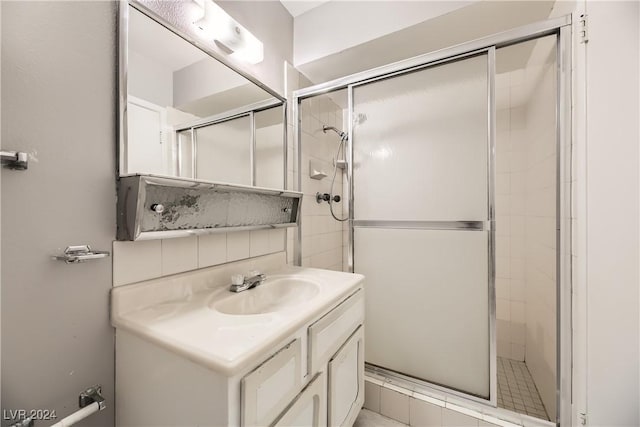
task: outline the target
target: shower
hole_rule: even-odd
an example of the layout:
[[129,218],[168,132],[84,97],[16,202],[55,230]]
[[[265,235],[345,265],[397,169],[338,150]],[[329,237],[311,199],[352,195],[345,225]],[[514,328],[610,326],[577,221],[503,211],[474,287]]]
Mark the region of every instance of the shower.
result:
[[328,131],[326,130],[331,130],[337,133],[341,139],[342,142],[344,142],[344,140],[348,139],[348,135],[345,132],[341,131],[335,127],[334,126],[330,126],[325,125],[324,124],[322,129],[325,134]]
[[[301,169],[308,165],[309,177],[299,177],[303,193],[329,203],[333,219],[322,205],[308,204],[296,255],[302,265],[347,270],[367,276],[365,360],[369,376],[388,379],[410,394],[419,389],[445,397],[452,396],[479,403],[492,414],[515,413],[552,422],[561,418],[559,397],[568,392],[559,379],[571,372],[560,356],[561,336],[571,336],[561,318],[567,318],[565,285],[570,282],[567,258],[570,228],[562,227],[570,207],[570,192],[562,186],[571,170],[560,125],[568,118],[558,114],[560,102],[567,97],[561,47],[571,42],[565,34],[538,35],[503,46],[489,45],[485,50],[423,58],[426,63],[408,62],[384,73],[374,70],[338,81],[328,89],[327,83],[293,93],[298,122],[297,135]],[[342,185],[337,171],[345,162],[349,161],[342,180],[349,221],[339,225],[335,213],[334,185]],[[329,192],[318,180],[330,174],[333,159],[334,173]],[[533,59],[521,59],[535,51]]]
[[336,216],[333,210],[333,203],[340,202],[341,199],[339,195],[333,195],[333,190],[337,173],[339,167],[343,168],[347,164],[343,161],[339,161],[340,153],[343,148],[345,143],[348,139],[348,134],[342,131],[333,126],[323,125],[322,130],[326,134],[328,130],[334,131],[340,138],[340,143],[334,159],[334,167],[332,179],[329,193],[316,193],[316,200],[318,204],[325,200],[329,205],[330,212],[333,218],[337,221],[343,222],[349,220],[348,216],[344,218],[340,218]]

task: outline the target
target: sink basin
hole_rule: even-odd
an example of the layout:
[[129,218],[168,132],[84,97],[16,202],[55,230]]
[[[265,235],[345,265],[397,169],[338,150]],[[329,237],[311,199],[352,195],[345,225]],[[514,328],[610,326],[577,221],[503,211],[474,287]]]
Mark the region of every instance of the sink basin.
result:
[[309,301],[319,293],[319,285],[312,281],[298,278],[268,278],[263,284],[251,289],[230,296],[222,300],[213,302],[209,307],[219,312],[230,315],[250,315],[271,313],[289,308]]

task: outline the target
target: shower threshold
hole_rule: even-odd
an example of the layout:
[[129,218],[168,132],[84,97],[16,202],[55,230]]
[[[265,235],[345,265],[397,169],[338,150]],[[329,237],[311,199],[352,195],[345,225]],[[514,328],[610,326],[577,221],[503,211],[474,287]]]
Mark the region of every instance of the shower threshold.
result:
[[554,422],[549,421],[546,415],[542,418],[518,412],[513,409],[509,409],[500,405],[496,406],[489,401],[485,400],[421,380],[393,371],[373,365],[365,364],[365,381],[376,385],[405,395],[420,400],[467,415],[486,422],[504,427],[515,427],[519,426],[530,427],[550,427],[557,426]]

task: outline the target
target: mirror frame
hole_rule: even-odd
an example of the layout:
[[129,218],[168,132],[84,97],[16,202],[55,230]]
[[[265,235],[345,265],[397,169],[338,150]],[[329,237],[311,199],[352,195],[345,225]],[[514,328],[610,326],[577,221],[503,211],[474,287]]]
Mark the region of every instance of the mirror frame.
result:
[[[128,117],[127,113],[128,91],[128,70],[129,10],[130,6],[222,64],[273,96],[274,99],[244,106],[208,117],[202,119],[201,122],[222,121],[226,117],[231,118],[242,112],[248,112],[281,106],[283,110],[283,186],[282,190],[286,190],[288,185],[287,174],[288,155],[287,144],[287,101],[285,97],[256,78],[247,68],[229,62],[222,53],[217,51],[213,46],[209,46],[173,26],[169,21],[147,7],[139,0],[118,0],[118,84],[119,100],[118,123],[118,142],[116,146],[116,178],[140,174],[135,171],[129,171],[125,174],[122,173],[126,166],[125,154],[128,141],[127,131]],[[252,177],[255,177],[255,165],[254,161],[255,147],[255,138],[252,142],[252,157],[251,161]],[[168,177],[180,179],[180,177],[166,175]],[[250,133],[255,134],[255,128]]]

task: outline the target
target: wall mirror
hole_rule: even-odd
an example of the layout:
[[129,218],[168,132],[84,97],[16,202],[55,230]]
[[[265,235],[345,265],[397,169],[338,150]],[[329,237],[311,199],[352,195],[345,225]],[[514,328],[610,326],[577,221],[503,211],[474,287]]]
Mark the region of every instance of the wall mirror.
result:
[[208,52],[201,41],[194,42],[140,4],[132,1],[121,10],[121,47],[125,49],[121,57],[121,104],[122,112],[119,159],[120,176],[147,174],[187,178],[280,189],[285,189],[286,164],[285,105],[283,98],[251,77],[246,77]]

